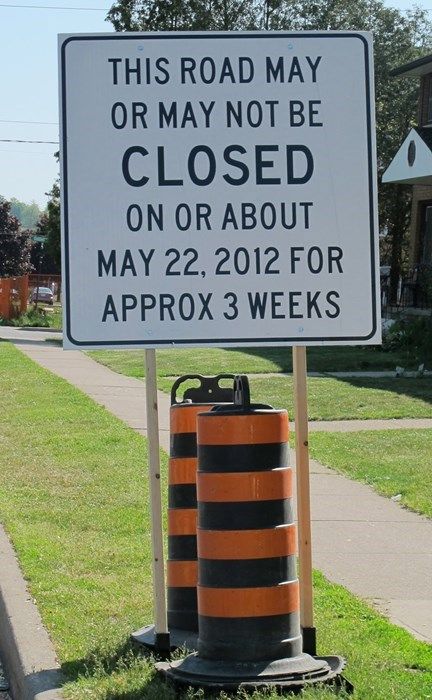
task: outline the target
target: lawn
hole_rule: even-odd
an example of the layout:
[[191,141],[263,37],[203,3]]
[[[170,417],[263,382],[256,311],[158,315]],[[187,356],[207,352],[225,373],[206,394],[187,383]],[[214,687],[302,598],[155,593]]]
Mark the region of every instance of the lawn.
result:
[[[432,378],[359,378],[339,379],[328,377],[309,377],[308,382],[308,409],[309,419],[318,421],[360,419],[432,418]],[[287,408],[290,417],[294,420],[293,376],[274,377],[254,376],[250,378],[251,401],[269,404],[276,408]],[[174,380],[163,377],[158,379],[158,387],[165,392],[170,392]]]
[[[359,378],[339,379],[327,377],[308,377],[308,411],[310,420],[377,419],[412,418],[432,418],[432,378]],[[277,408],[283,407],[288,409],[290,415],[294,418],[293,399],[293,383],[291,377],[274,377],[268,378],[252,377],[250,381],[252,400],[267,403]]]
[[[432,418],[432,377],[348,378],[344,379],[328,377],[308,377],[308,407],[310,420],[422,418]],[[235,372],[256,375],[250,377],[252,401],[268,403],[277,408],[286,408],[293,417],[293,376],[266,376],[266,373],[276,371],[276,364],[267,359],[241,351],[226,351],[218,349],[157,351],[158,387],[169,394],[175,376],[192,373],[200,373],[210,375]],[[144,377],[144,353],[135,351],[96,351],[90,353],[91,357],[119,373],[138,378]],[[284,349],[285,356],[290,357],[290,349]],[[187,356],[190,362],[183,362]]]
[[[67,679],[65,695],[68,700],[175,700],[173,690],[155,677],[152,664],[131,649],[128,638],[130,632],[151,619],[150,537],[144,439],[72,386],[31,362],[9,343],[0,343],[0,408],[3,420],[0,435],[0,515],[16,549],[26,578],[55,646]],[[339,653],[348,657],[347,677],[356,687],[352,700],[426,700],[432,698],[432,659],[431,646],[415,640],[405,631],[394,626],[341,587],[330,584],[317,572],[315,576],[316,619],[320,653]],[[313,689],[301,696],[307,700],[335,697],[327,690]],[[255,700],[269,700],[277,695],[256,693]],[[198,693],[182,697],[201,697]]]
[[363,482],[371,486],[379,493],[388,497],[400,495],[402,504],[411,509],[432,518],[432,430],[367,431],[348,433],[310,433],[310,448],[311,456],[320,462],[352,478]]
[[[199,348],[189,349],[181,349],[173,348],[157,351],[158,375],[163,376],[176,376],[190,373],[213,374],[224,372],[243,374],[292,372],[292,351],[290,347],[256,347],[245,349]],[[362,371],[395,370],[396,366],[409,367],[403,354],[395,352],[383,352],[379,346],[362,347],[336,346],[334,347],[309,347],[307,353],[309,370],[323,372],[346,371]],[[124,351],[115,351],[95,351],[91,353],[92,357],[116,371],[134,377],[143,377],[143,350],[132,350]]]

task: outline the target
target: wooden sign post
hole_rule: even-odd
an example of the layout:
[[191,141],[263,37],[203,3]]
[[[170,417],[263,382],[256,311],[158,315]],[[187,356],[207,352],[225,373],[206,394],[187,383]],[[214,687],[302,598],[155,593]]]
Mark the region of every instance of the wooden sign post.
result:
[[313,594],[312,571],[311,519],[309,466],[308,427],[307,394],[307,379],[306,346],[293,346],[293,370],[295,401],[295,442],[296,464],[297,504],[298,532],[300,599],[300,619],[303,636],[303,651],[312,654],[316,654],[316,634],[313,622]]
[[154,618],[155,634],[155,650],[161,652],[168,652],[170,648],[170,640],[167,622],[167,616],[165,588],[162,518],[161,499],[159,435],[156,371],[156,358],[154,349],[147,349],[145,353],[146,401],[147,419],[148,459],[150,498],[151,522],[152,557]]

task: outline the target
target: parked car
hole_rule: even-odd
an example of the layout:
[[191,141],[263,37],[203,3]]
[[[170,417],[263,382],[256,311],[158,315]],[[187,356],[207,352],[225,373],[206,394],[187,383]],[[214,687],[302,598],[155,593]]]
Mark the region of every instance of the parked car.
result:
[[38,301],[46,303],[50,305],[53,305],[54,296],[52,291],[47,287],[38,287],[40,288],[34,287],[31,297],[31,301],[34,302]]

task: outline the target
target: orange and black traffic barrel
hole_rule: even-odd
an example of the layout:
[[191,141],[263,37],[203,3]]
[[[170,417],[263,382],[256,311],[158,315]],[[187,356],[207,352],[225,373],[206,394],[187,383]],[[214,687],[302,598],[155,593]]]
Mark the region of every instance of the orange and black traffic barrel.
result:
[[[214,377],[204,377],[200,375],[186,375],[175,381],[171,393],[170,430],[170,452],[168,486],[168,541],[167,588],[168,629],[198,632],[197,593],[197,543],[196,538],[197,504],[196,488],[197,456],[196,421],[197,414],[207,410],[219,402],[233,402],[233,387],[225,388],[219,383],[225,379],[234,379],[234,375],[218,375]],[[198,387],[189,387],[184,391],[182,401],[178,401],[177,393],[182,384],[188,383],[192,380],[200,382]]]
[[301,654],[302,646],[299,619],[299,588],[296,570],[296,551],[297,543],[293,509],[292,472],[288,460],[288,417],[286,411],[260,405],[243,411],[233,406],[198,415],[198,434],[199,468],[198,476],[199,525],[199,653],[204,658],[229,659],[239,661],[267,658],[274,659]]
[[[167,573],[167,613],[171,647],[185,646],[190,649],[196,648],[198,627],[197,598],[197,543],[196,532],[197,510],[196,483],[197,460],[196,415],[201,412],[209,410],[215,405],[221,403],[232,403],[234,393],[233,386],[234,374],[220,374],[213,377],[191,374],[180,377],[174,382],[171,392],[170,427],[170,452],[168,482],[168,550]],[[132,634],[132,640],[146,648],[155,649],[154,625],[147,625]],[[231,380],[231,385],[226,387],[227,380]]]
[[255,687],[260,685],[297,686],[334,678],[343,667],[343,660],[332,656],[333,662],[303,653],[299,614],[299,584],[296,571],[296,550],[297,540],[293,509],[292,471],[289,465],[288,444],[289,429],[287,412],[264,405],[250,405],[247,379],[239,376],[236,380],[235,404],[216,407],[197,416],[198,473],[197,478],[198,516],[198,605],[199,627],[198,654],[159,668],[180,684],[232,689],[242,685]]
[[170,427],[171,443],[168,482],[168,541],[167,588],[168,629],[198,631],[196,586],[197,582],[197,557],[196,528],[197,514],[196,481],[197,460],[196,453],[196,414],[206,408],[204,404],[180,403],[172,406],[170,413]]

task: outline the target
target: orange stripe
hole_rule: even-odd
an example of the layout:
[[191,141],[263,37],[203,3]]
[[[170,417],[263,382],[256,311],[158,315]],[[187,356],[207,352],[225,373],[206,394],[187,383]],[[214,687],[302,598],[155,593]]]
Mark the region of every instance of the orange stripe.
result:
[[286,411],[273,411],[249,415],[227,416],[215,414],[211,416],[199,416],[197,420],[198,445],[225,445],[279,443],[288,441],[289,433],[288,415]]
[[168,535],[196,535],[197,513],[197,509],[168,509]]
[[225,618],[257,617],[287,614],[299,610],[299,585],[297,581],[285,582],[277,586],[271,587],[249,588],[210,588],[198,586],[198,613],[205,616]]
[[170,458],[169,463],[169,475],[168,482],[170,485],[183,484],[196,484],[197,462],[197,458]]
[[207,412],[215,404],[186,404],[182,405],[172,406],[170,412],[170,430],[171,434],[184,433],[196,433],[196,417],[198,413]]
[[202,558],[222,560],[224,559],[231,560],[258,559],[293,555],[297,552],[296,527],[293,523],[271,529],[235,531],[231,530],[222,531],[198,529],[197,543],[198,547],[198,556]]
[[292,470],[287,468],[268,471],[235,473],[209,473],[199,472],[197,476],[197,496],[199,502],[241,502],[286,499],[292,496]]
[[167,585],[170,587],[196,587],[198,578],[198,561],[171,561],[173,560],[167,562]]

